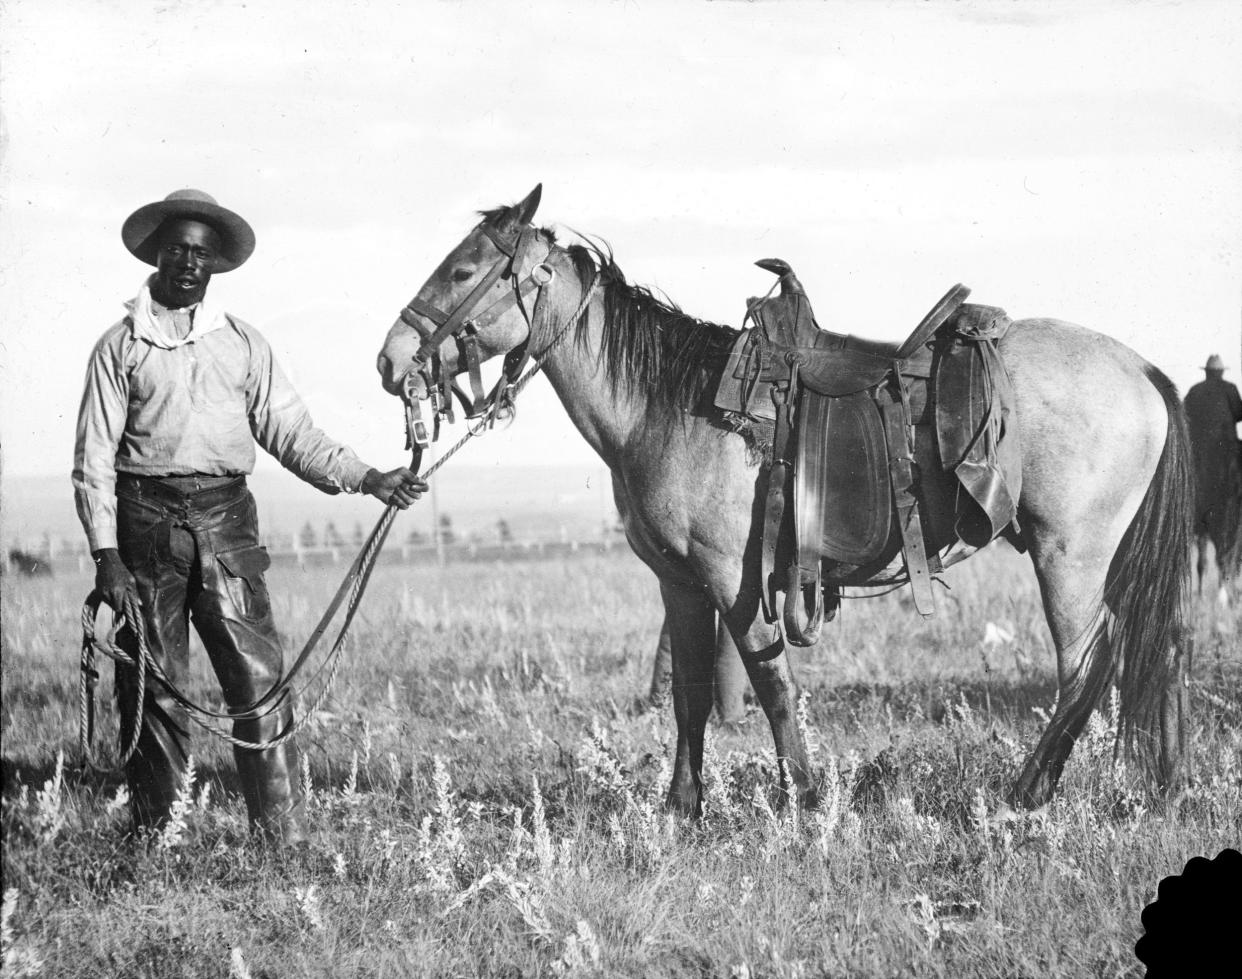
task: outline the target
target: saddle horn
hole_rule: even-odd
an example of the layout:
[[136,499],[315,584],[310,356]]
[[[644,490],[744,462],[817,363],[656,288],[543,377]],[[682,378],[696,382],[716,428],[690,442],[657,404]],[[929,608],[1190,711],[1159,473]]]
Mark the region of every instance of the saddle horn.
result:
[[781,290],[781,295],[805,295],[805,291],[788,262],[778,258],[767,258],[754,262],[757,266],[778,276],[780,280]]

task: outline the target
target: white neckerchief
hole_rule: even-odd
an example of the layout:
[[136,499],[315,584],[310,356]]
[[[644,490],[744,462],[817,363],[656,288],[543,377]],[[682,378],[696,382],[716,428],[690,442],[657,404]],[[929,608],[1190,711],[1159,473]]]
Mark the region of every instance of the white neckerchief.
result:
[[[163,349],[173,350],[227,324],[224,313],[209,305],[206,300],[187,308],[192,317],[191,330],[185,338],[170,336],[160,323],[150,293],[150,277],[143,284],[135,298],[125,303],[133,324],[133,335]],[[168,310],[169,315],[176,311]]]

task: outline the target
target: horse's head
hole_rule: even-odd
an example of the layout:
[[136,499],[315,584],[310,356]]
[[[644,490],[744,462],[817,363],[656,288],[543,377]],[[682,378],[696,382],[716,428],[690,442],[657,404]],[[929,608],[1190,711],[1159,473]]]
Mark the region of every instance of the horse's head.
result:
[[449,407],[451,381],[458,373],[469,372],[475,410],[482,396],[477,364],[494,356],[524,349],[529,336],[534,293],[551,279],[551,270],[545,263],[553,247],[551,238],[530,225],[541,196],[541,184],[518,204],[485,213],[483,220],[450,252],[395,321],[376,360],[385,390],[408,399],[432,397],[441,409]]

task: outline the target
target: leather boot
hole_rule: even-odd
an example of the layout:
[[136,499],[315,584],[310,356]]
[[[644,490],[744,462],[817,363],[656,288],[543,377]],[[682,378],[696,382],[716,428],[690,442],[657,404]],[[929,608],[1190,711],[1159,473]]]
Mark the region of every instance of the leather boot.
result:
[[[145,701],[142,730],[137,749],[126,765],[127,782],[130,795],[130,807],[135,831],[160,829],[167,819],[178,792],[188,761],[188,734],[183,713],[168,697],[155,696],[149,681]],[[118,667],[116,688],[119,701],[121,749],[128,745],[135,720],[136,686],[134,671]]]
[[[299,782],[299,755],[295,744],[291,741],[278,747],[260,752],[235,748],[234,753],[241,786],[247,807],[252,832],[286,845],[305,842],[303,827],[304,803]],[[292,710],[287,705],[273,717],[256,721],[238,722],[234,727],[235,734],[249,741],[260,741],[274,736],[286,729],[292,718]]]

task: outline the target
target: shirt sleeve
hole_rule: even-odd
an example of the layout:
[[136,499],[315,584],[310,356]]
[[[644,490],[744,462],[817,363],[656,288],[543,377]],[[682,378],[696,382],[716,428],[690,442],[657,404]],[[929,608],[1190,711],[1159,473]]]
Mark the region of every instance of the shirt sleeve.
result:
[[76,431],[75,458],[72,476],[77,511],[92,551],[117,547],[115,480],[115,458],[126,424],[128,408],[128,377],[124,367],[123,337],[111,331],[96,345],[88,364]]
[[332,439],[314,425],[308,410],[274,358],[269,344],[252,329],[245,334],[250,344],[251,354],[246,393],[250,427],[255,440],[284,467],[305,481],[330,494],[341,492],[359,493],[364,478],[371,467],[360,460],[349,447]]

